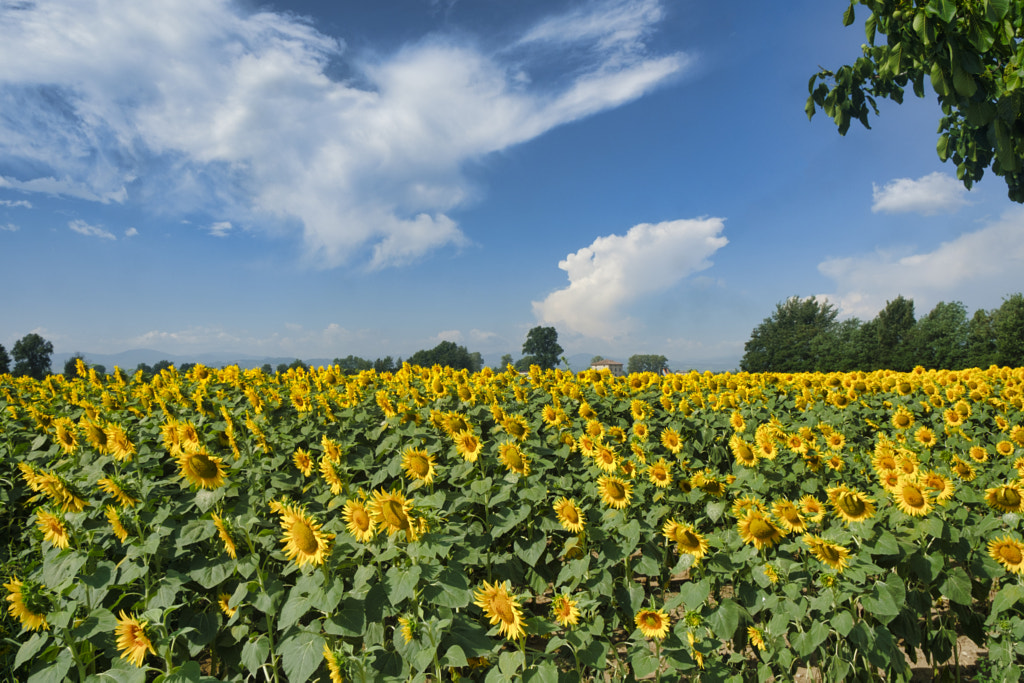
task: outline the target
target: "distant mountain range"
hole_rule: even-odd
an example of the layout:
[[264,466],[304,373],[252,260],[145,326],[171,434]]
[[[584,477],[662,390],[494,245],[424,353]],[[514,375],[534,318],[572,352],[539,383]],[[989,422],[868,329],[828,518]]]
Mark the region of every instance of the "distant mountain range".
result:
[[[177,366],[186,363],[199,363],[212,367],[236,365],[244,369],[261,367],[268,363],[273,369],[282,363],[287,365],[294,361],[296,357],[272,357],[224,352],[177,355],[151,349],[133,349],[114,354],[100,354],[85,352],[66,353],[54,353],[51,358],[51,365],[54,372],[61,372],[66,361],[77,353],[81,353],[89,365],[101,364],[110,372],[115,366],[127,370],[133,370],[141,363],[152,365],[162,360],[169,361]],[[674,371],[683,372],[695,369],[700,371],[709,370],[716,372],[737,369],[737,362],[733,359],[722,358],[698,363],[669,360],[669,368]],[[566,357],[572,370],[578,371],[588,368],[595,354],[580,353]],[[327,366],[333,363],[334,358],[301,358],[303,362],[312,367]],[[496,369],[503,354],[483,354],[485,364]],[[626,364],[629,357],[623,358],[610,358]]]

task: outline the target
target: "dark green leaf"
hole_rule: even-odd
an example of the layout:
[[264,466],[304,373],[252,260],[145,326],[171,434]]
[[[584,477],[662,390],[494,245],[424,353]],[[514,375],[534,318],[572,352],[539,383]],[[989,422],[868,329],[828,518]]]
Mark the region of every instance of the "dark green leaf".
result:
[[323,649],[326,641],[318,634],[307,631],[299,631],[281,642],[278,648],[281,658],[283,668],[289,683],[305,683],[317,669],[323,661]]
[[953,567],[947,571],[945,579],[941,586],[942,593],[953,602],[964,605],[972,605],[971,585],[971,581],[965,570],[960,567]]
[[243,645],[241,653],[241,660],[251,674],[255,674],[266,662],[270,651],[270,644],[269,639],[265,636],[261,636],[255,640],[248,641]]

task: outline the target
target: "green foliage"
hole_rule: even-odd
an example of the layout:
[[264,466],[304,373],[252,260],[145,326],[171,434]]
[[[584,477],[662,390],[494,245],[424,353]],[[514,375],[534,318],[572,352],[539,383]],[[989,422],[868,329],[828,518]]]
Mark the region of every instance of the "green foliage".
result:
[[15,363],[13,374],[17,376],[27,376],[36,379],[41,379],[50,373],[53,345],[38,334],[32,333],[26,335],[15,343],[12,352]]
[[869,113],[878,114],[878,97],[901,103],[908,84],[918,97],[924,97],[927,81],[944,112],[938,126],[937,154],[942,161],[951,160],[957,167],[957,176],[968,189],[990,168],[1005,180],[1011,201],[1024,202],[1024,128],[1021,124],[1024,103],[1024,54],[1018,49],[1024,27],[1024,0],[935,0],[912,3],[889,0],[852,0],[842,19],[847,27],[855,22],[855,8],[859,5],[870,11],[863,24],[868,43],[862,47],[862,56],[836,70],[823,69],[810,78],[806,113],[810,119],[820,107],[844,136],[854,119],[869,129]]
[[10,372],[10,367],[11,359],[6,350],[4,346],[0,343],[0,374],[5,374]]
[[554,327],[537,326],[530,329],[522,348],[522,354],[533,357],[532,363],[537,365],[543,369],[553,369],[558,365],[560,357],[564,351],[558,343],[558,334]]
[[755,328],[744,348],[745,353],[740,362],[741,369],[748,372],[797,372],[818,370],[823,366],[827,353],[823,348],[822,339],[833,330],[838,312],[836,308],[826,300],[819,301],[814,297],[803,299],[794,296],[777,305],[776,311]]
[[667,368],[668,362],[667,358],[663,355],[643,354],[638,354],[629,357],[627,367],[627,371],[630,373],[653,372],[658,373]]
[[457,369],[462,369],[474,372],[482,369],[483,363],[482,356],[478,353],[470,353],[465,347],[450,341],[443,341],[430,350],[420,350],[410,356],[407,361],[411,364],[426,367],[431,367],[435,365]]

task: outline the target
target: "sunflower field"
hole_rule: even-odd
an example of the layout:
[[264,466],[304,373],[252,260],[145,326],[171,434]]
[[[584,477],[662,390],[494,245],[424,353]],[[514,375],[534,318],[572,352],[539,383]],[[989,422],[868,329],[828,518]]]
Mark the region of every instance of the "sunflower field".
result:
[[150,381],[84,370],[76,380],[0,377],[0,502],[6,539],[0,557],[5,610],[0,618],[0,668],[19,681],[488,681],[666,680],[788,681],[804,668],[830,681],[909,680],[912,662],[940,672],[968,639],[983,649],[996,680],[1018,680],[1024,660],[1024,549],[1020,520],[1024,507],[1024,369],[813,374],[635,374],[553,371],[479,373],[407,366],[393,373],[344,375],[335,367],[270,375],[234,367],[163,371]]

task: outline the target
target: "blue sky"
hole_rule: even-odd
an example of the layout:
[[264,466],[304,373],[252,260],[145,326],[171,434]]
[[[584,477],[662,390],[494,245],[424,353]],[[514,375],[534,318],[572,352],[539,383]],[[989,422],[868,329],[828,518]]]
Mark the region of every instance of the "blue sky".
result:
[[111,353],[145,347],[175,354],[215,352],[294,357],[402,357],[449,339],[486,355],[519,353],[529,328],[553,325],[565,350],[625,360],[635,353],[657,353],[688,366],[736,366],[752,329],[788,296],[825,296],[846,316],[869,319],[897,294],[914,299],[919,317],[941,300],[989,310],[1024,287],[1024,211],[1007,199],[1002,180],[988,175],[968,193],[935,154],[938,109],[932,96],[883,105],[869,132],[855,123],[845,138],[820,114],[808,123],[804,111],[808,80],[820,65],[833,68],[857,58],[864,37],[859,25],[841,26],[846,2],[728,3],[640,0],[292,2],[0,0],[0,244],[7,291],[0,304],[0,342],[8,348],[29,331],[44,335],[59,352]]

